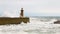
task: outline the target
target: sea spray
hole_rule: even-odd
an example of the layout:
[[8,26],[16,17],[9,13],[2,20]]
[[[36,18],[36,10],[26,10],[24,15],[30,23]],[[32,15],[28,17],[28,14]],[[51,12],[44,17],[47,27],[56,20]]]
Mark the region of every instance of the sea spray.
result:
[[60,32],[60,24],[54,24],[54,21],[57,21],[57,19],[49,19],[51,20],[47,21],[46,22],[47,18],[44,22],[44,18],[43,21],[41,21],[42,17],[41,19],[39,18],[40,19],[36,18],[30,18],[30,23],[25,24],[25,23],[22,22],[22,24],[14,25],[1,25],[0,28],[0,33],[3,34],[59,34]]

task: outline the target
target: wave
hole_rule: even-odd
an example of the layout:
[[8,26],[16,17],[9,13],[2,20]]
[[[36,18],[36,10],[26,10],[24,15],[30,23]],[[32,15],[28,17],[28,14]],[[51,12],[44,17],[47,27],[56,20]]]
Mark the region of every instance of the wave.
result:
[[46,34],[44,33],[49,34],[59,34],[60,32],[59,28],[60,30],[60,24],[54,24],[54,21],[57,21],[57,19],[49,19],[37,18],[30,18],[30,23],[25,24],[25,23],[22,22],[22,24],[14,25],[1,25],[0,28],[0,33],[3,34]]

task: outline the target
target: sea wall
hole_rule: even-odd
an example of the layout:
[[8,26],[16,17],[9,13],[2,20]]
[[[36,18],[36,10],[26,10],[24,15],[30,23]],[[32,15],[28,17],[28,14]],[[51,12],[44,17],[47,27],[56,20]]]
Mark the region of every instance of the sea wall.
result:
[[0,18],[0,25],[11,24],[20,24],[22,22],[26,23],[29,22],[29,18],[27,17],[23,18]]

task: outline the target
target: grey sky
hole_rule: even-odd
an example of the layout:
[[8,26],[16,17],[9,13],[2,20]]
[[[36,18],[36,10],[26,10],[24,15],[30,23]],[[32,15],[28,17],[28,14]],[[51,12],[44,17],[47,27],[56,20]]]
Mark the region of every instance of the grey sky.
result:
[[25,12],[25,16],[60,16],[60,0],[0,0],[0,15],[3,16],[19,16],[20,7],[21,9],[23,7]]

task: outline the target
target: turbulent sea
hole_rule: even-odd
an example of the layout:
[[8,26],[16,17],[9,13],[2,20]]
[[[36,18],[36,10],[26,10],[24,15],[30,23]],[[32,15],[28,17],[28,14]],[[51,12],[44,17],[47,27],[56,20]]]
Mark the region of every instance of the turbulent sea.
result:
[[30,23],[24,24],[26,23],[21,22],[23,23],[16,25],[12,24],[14,25],[0,25],[0,34],[60,34],[60,24],[54,24],[54,22],[60,19],[60,17],[30,17]]

